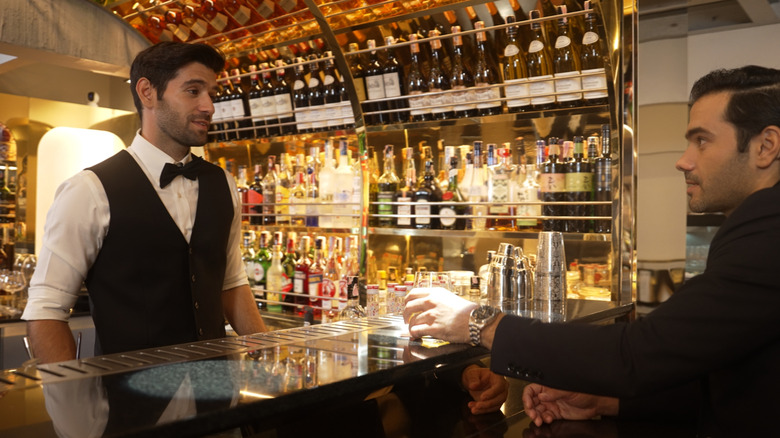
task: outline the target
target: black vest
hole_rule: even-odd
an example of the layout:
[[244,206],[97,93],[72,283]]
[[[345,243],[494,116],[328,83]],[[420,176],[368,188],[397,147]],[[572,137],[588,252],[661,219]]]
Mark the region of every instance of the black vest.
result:
[[125,150],[112,157],[90,168],[99,178],[107,195],[110,211],[109,228],[98,255],[87,276],[86,285],[89,293],[92,316],[96,327],[96,354],[107,354],[221,337],[225,336],[223,310],[221,296],[225,273],[228,240],[234,211],[229,187],[223,169],[207,163],[198,177],[199,191],[195,221],[189,245],[148,179],[133,157]]

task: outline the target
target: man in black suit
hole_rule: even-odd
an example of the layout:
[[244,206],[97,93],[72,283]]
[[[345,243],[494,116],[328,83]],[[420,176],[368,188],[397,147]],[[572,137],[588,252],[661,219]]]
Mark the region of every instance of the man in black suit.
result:
[[527,414],[538,425],[560,419],[587,419],[598,415],[645,416],[663,421],[681,414],[697,420],[701,436],[767,436],[767,432],[780,429],[775,417],[780,405],[780,326],[777,313],[780,308],[780,278],[775,257],[780,243],[780,70],[750,66],[736,69],[715,71],[701,78],[692,88],[687,149],[676,165],[685,175],[690,208],[693,212],[721,212],[728,216],[712,242],[705,272],[685,283],[677,293],[642,320],[605,326],[544,323],[535,320],[493,312],[435,290],[411,290],[404,315],[414,336],[428,335],[456,342],[477,342],[492,350],[492,370],[531,381],[523,394]]

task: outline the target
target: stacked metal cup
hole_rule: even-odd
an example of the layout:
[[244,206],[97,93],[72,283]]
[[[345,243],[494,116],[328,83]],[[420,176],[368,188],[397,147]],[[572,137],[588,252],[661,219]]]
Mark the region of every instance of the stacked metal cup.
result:
[[534,276],[534,313],[540,316],[547,314],[552,315],[556,314],[565,315],[566,294],[567,290],[566,281],[566,270],[564,242],[562,232],[540,232],[538,241],[537,258]]

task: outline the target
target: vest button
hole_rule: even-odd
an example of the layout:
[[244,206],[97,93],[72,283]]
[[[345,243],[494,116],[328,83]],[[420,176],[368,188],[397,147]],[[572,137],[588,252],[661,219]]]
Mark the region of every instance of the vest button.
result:
[[197,280],[195,280],[195,275],[193,274],[191,278],[191,279],[193,283]]
[[193,252],[192,248],[189,248],[189,253],[190,255],[194,253]]
[[199,309],[199,304],[196,300],[196,302],[194,302],[194,307],[196,310]]
[[201,328],[197,330],[199,331],[198,332],[200,336],[203,336],[204,332],[205,331]]

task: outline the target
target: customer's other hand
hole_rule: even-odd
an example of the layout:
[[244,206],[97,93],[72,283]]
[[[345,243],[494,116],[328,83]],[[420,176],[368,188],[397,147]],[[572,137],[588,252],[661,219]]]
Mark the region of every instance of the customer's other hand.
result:
[[472,414],[482,414],[492,412],[499,410],[508,397],[508,383],[504,377],[494,373],[488,369],[475,365],[471,365],[463,370],[461,377],[461,383],[464,389],[468,391],[473,400],[467,404]]
[[550,423],[558,419],[579,420],[589,419],[599,415],[617,415],[619,400],[615,398],[555,389],[533,383],[525,387],[522,398],[525,411],[534,424],[540,426],[544,423]]

